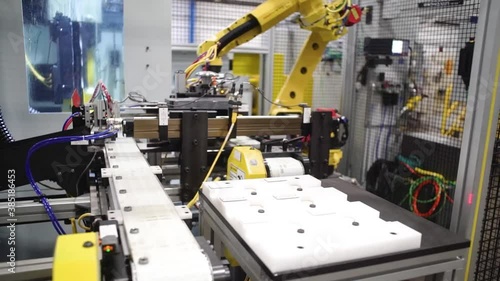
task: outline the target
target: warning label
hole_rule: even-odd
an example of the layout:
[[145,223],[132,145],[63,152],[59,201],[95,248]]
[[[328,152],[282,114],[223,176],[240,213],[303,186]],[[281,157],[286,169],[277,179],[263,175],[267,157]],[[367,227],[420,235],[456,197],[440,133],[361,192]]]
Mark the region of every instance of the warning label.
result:
[[231,165],[230,169],[229,178],[231,180],[240,180],[245,179],[245,173],[240,169],[232,165]]

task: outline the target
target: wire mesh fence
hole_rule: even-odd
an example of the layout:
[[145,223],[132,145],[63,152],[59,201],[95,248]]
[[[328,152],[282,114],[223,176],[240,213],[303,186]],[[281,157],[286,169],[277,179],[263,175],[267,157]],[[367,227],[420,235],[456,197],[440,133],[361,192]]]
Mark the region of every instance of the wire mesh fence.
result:
[[355,50],[357,77],[357,91],[355,95],[354,150],[363,152],[363,158],[351,163],[352,176],[362,179],[368,190],[422,216],[448,228],[450,222],[466,109],[467,95],[480,2],[479,0],[450,1],[405,0],[401,1],[384,1],[366,0],[359,3],[366,8],[365,22],[359,24]]
[[[219,32],[228,26],[236,20],[242,17],[259,5],[261,1],[235,1],[235,3],[228,2],[195,0],[172,0],[172,46],[191,46],[195,47],[206,40],[212,38]],[[246,43],[243,48],[267,49],[269,45],[269,34],[263,34]]]
[[479,281],[500,280],[500,121],[497,125],[497,131],[490,174],[485,206],[480,235],[479,245],[477,251],[478,255],[475,267],[474,280]]

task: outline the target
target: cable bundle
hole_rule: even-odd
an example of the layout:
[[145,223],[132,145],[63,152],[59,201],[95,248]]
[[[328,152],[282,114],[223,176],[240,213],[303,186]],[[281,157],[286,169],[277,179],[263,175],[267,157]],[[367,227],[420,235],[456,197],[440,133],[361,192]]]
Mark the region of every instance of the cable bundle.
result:
[[104,98],[105,99],[109,109],[110,113],[113,113],[113,100],[111,96],[108,91],[107,87],[105,85],[102,81],[99,81],[97,85],[89,102],[89,103],[93,103],[96,98],[100,95],[101,93]]
[[[410,187],[408,196],[409,200],[409,204],[411,211],[421,217],[428,218],[439,214],[444,207],[447,201],[453,202],[453,201],[446,191],[446,184],[438,178],[430,176],[425,176],[413,181]],[[422,200],[418,199],[421,192],[425,186],[432,185],[434,189],[435,196],[433,198],[426,200]],[[418,206],[419,202],[421,204],[428,204],[432,203],[431,208],[426,212],[421,212]],[[442,197],[443,193],[447,200],[443,200]]]
[[[417,178],[411,181],[408,193],[405,198],[398,204],[401,205],[408,199],[408,205],[411,211],[420,217],[429,218],[433,217],[440,213],[448,200],[452,204],[454,200],[448,195],[447,190],[457,184],[453,181],[447,181],[443,175],[437,173],[424,170],[418,167],[414,168],[409,165],[412,161],[401,156],[398,156],[398,159],[402,165]],[[434,197],[429,199],[419,199],[421,193],[426,186],[432,186],[434,190]],[[419,204],[432,204],[428,211],[424,212],[419,209]],[[446,199],[442,200],[444,196]]]
[[185,72],[186,74],[186,78],[189,78],[192,74],[200,65],[208,63],[212,61],[217,57],[217,53],[218,45],[216,44],[209,48],[207,52],[205,52],[198,57],[190,66],[186,68]]

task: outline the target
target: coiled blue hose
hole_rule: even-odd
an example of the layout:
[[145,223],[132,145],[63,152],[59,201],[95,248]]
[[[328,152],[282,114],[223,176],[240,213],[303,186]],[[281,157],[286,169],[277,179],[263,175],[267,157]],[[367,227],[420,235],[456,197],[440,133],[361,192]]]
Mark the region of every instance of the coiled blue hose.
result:
[[92,135],[74,136],[69,136],[50,138],[39,142],[34,145],[29,149],[26,160],[25,165],[25,172],[28,179],[33,189],[39,198],[45,209],[54,227],[58,234],[65,234],[64,230],[57,219],[57,218],[52,209],[50,204],[38,186],[33,176],[30,165],[30,161],[33,153],[42,148],[49,145],[61,143],[65,143],[74,141],[89,140],[94,140],[103,139],[111,137],[115,135],[117,131],[113,131],[109,129],[100,133]]

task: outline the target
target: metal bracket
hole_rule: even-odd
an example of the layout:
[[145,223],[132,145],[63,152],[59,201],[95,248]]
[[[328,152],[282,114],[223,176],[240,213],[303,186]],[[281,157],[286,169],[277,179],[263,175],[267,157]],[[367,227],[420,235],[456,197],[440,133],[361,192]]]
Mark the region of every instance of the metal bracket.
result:
[[193,215],[189,208],[186,207],[188,206],[182,205],[178,206],[175,206],[175,208],[180,218],[184,220],[191,220],[193,216]]
[[123,219],[122,212],[119,210],[108,210],[107,215],[109,220],[115,220],[117,221],[119,225],[123,225]]
[[169,111],[165,104],[161,106],[159,106],[158,111],[158,116],[159,120],[158,125],[159,136],[161,141],[167,141],[168,139],[168,129]]
[[[121,168],[101,168],[101,174],[102,178],[110,178],[114,175],[118,175],[119,174],[115,172]],[[162,175],[162,170],[160,166],[150,166],[151,172],[156,175]]]

